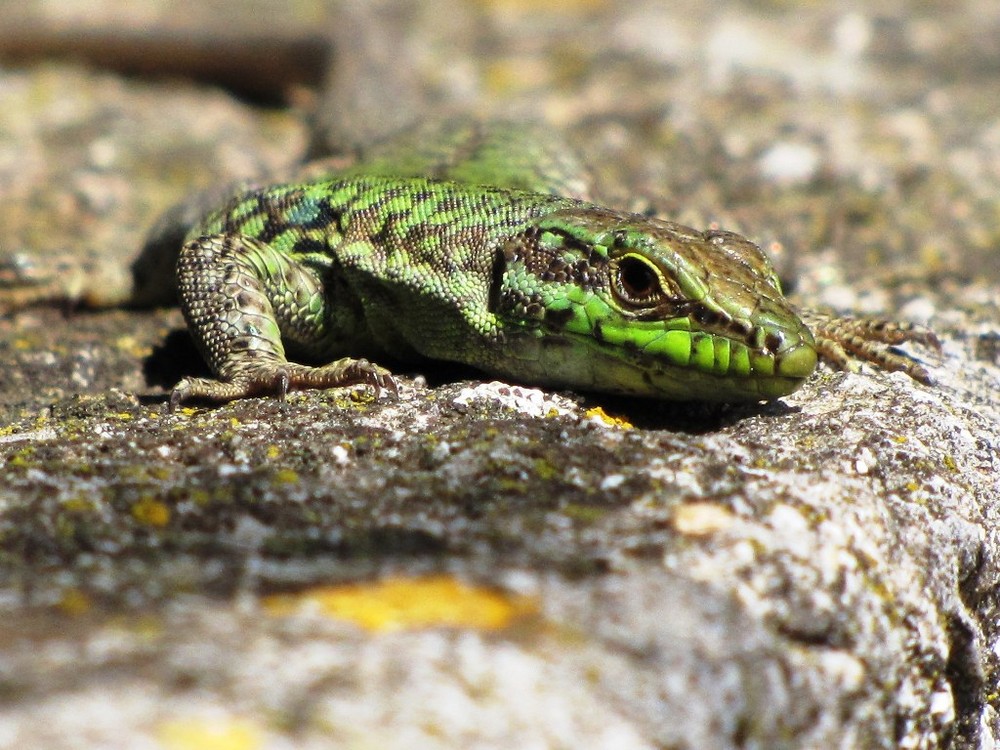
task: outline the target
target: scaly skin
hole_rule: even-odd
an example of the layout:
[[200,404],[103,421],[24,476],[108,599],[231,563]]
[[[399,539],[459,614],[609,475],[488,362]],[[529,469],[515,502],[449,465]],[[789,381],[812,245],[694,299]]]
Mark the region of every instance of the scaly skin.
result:
[[[792,393],[813,371],[818,357],[811,333],[782,295],[769,261],[755,245],[729,232],[699,232],[685,227],[554,195],[423,179],[371,176],[278,186],[241,195],[196,227],[181,252],[177,272],[181,304],[193,336],[219,380],[185,379],[174,389],[172,404],[196,398],[218,401],[297,388],[391,383],[388,372],[354,356],[410,362],[428,359],[458,362],[519,381],[667,399],[737,401],[769,399]],[[312,368],[287,362],[284,345],[313,361],[334,363]]]

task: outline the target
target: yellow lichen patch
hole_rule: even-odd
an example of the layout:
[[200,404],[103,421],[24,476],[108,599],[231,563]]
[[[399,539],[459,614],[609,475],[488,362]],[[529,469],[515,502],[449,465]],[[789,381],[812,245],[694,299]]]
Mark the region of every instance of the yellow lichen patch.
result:
[[609,511],[607,508],[596,506],[591,506],[573,503],[569,503],[562,507],[561,514],[573,520],[588,524],[595,523],[607,516]]
[[92,608],[92,602],[89,596],[77,589],[67,589],[62,595],[57,605],[58,609],[65,614],[72,616],[80,616],[85,614]]
[[83,513],[95,510],[95,501],[87,496],[82,495],[74,497],[68,498],[62,501],[61,508],[66,511],[76,513]]
[[160,745],[166,750],[255,750],[264,746],[263,732],[257,724],[248,720],[237,718],[223,718],[214,720],[195,718],[176,718],[161,723],[157,726],[155,734]]
[[730,528],[735,520],[735,516],[727,509],[717,504],[708,502],[695,502],[681,505],[675,509],[672,520],[674,528],[680,533],[689,536],[707,536]]
[[634,426],[626,420],[619,417],[615,417],[607,414],[601,407],[595,407],[585,412],[585,417],[593,420],[597,420],[610,427],[617,427],[621,429],[630,429]]
[[280,448],[277,445],[271,444],[267,446],[266,452],[266,456],[269,460],[273,460],[279,458],[282,452]]
[[189,499],[198,506],[207,506],[213,499],[210,492],[201,488],[194,488],[189,491]]
[[172,474],[171,469],[167,466],[150,466],[146,473],[149,478],[160,480],[167,480]]
[[313,588],[291,595],[273,595],[262,600],[265,610],[273,615],[282,616],[300,612],[316,612],[337,619],[346,620],[370,631],[379,632],[410,630],[438,627],[465,627],[483,630],[496,630],[509,626],[513,621],[534,611],[535,603],[526,597],[509,595],[492,589],[466,584],[452,577],[440,575],[417,578],[394,577],[368,583]]
[[551,85],[551,76],[547,68],[528,61],[505,59],[491,63],[485,67],[483,78],[486,90],[495,94],[520,92],[547,85]]
[[32,465],[36,448],[34,445],[29,445],[10,456],[7,461],[8,467],[28,467]]
[[142,358],[148,356],[152,350],[150,346],[139,342],[134,336],[128,335],[122,335],[115,340],[114,344],[117,349],[130,355],[136,358]]
[[300,478],[298,474],[295,470],[289,468],[285,468],[277,471],[274,476],[276,482],[283,484],[293,484],[299,482]]
[[557,478],[561,473],[559,467],[544,459],[536,459],[534,462],[535,473],[538,478],[542,480],[547,481]]
[[134,519],[138,522],[145,525],[160,528],[164,527],[169,523],[171,514],[170,508],[164,503],[160,501],[146,496],[131,506],[131,513]]

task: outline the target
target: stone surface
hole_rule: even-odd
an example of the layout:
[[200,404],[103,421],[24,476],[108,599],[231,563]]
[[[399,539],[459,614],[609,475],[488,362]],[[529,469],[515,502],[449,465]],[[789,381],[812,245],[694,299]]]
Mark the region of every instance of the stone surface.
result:
[[[380,5],[397,24],[425,107],[544,118],[576,139],[608,187],[607,200],[701,226],[714,222],[752,236],[775,251],[800,302],[930,323],[945,340],[942,355],[916,349],[939,380],[931,389],[894,374],[821,372],[796,394],[771,405],[734,408],[652,404],[478,381],[472,372],[405,373],[398,401],[360,391],[300,394],[167,414],[165,395],[176,380],[201,368],[176,309],[92,312],[40,305],[0,317],[0,747],[199,747],[990,748],[999,734],[1000,408],[998,398],[1000,123],[1000,13],[993,3],[692,3],[494,1]],[[194,189],[282,170],[323,140],[310,136],[299,112],[314,102],[327,139],[346,85],[278,92],[292,109],[263,108],[208,84],[143,77],[37,57],[0,69],[0,251],[53,275],[65,292],[85,273],[119,283],[157,214]],[[212,30],[219,5],[83,3],[95,27],[155,30],[193,24]],[[335,25],[307,3],[277,25],[275,5],[224,3],[226,35],[304,37]],[[381,580],[408,580],[413,595],[383,627],[366,618]],[[20,4],[56,28],[80,7]],[[466,585],[447,595],[424,583],[443,577]],[[275,606],[275,593],[289,593],[302,607]],[[440,599],[429,623],[414,612]]]

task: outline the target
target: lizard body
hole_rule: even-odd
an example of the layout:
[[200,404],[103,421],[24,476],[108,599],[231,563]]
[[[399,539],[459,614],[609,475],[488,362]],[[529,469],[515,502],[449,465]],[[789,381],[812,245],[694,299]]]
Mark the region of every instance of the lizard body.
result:
[[[770,260],[754,243],[728,231],[699,231],[671,222],[607,208],[581,199],[589,194],[581,166],[570,150],[539,128],[503,122],[486,127],[465,121],[452,121],[389,140],[357,165],[330,175],[324,165],[303,168],[307,179],[242,192],[191,229],[177,264],[179,296],[189,328],[218,380],[185,379],[173,390],[172,405],[194,398],[221,401],[263,393],[282,394],[290,388],[333,387],[362,382],[378,386],[393,384],[389,372],[365,359],[417,362],[428,359],[455,362],[523,382],[675,400],[752,401],[776,398],[794,391],[814,371],[819,353],[845,367],[849,351],[889,369],[905,369],[918,379],[928,380],[925,369],[875,343],[914,340],[934,344],[933,334],[913,327],[827,319],[809,312],[809,320],[822,334],[817,342],[799,314],[785,299]],[[317,367],[287,361],[285,349],[316,363]]]
[[[382,385],[389,374],[355,355],[410,361],[429,359],[457,362],[521,381],[673,399],[756,400],[786,395],[812,373],[817,359],[812,336],[782,296],[771,266],[756,245],[727,232],[701,233],[679,225],[549,194],[426,179],[370,176],[277,186],[241,195],[202,223],[182,250],[178,266],[179,296],[189,327],[219,381],[188,379],[174,390],[174,403],[193,397],[220,400],[295,387],[338,386],[360,381]],[[315,368],[286,362],[284,342],[311,360],[335,363]]]

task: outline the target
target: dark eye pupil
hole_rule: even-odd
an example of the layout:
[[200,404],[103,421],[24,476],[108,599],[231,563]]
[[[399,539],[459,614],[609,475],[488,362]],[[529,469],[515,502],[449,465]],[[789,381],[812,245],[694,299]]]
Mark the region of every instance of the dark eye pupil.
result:
[[639,260],[628,259],[622,261],[619,267],[619,277],[622,290],[631,298],[637,301],[645,300],[651,297],[658,288],[658,280],[654,271],[645,263]]

